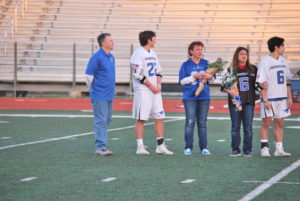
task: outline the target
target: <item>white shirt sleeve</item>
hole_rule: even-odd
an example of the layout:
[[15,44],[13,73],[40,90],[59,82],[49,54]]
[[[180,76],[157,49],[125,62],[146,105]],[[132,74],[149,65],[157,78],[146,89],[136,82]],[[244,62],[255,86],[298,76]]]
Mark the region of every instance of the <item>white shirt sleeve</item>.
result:
[[292,79],[292,75],[289,67],[287,63],[286,64],[286,68],[287,66],[286,72],[286,76],[287,80],[291,80]]
[[93,82],[94,76],[95,75],[91,75],[85,74],[85,80],[88,87],[91,88]]
[[259,64],[256,80],[256,82],[262,83],[268,81],[268,74],[267,70],[269,66],[268,61],[267,59],[263,59]]
[[186,77],[181,80],[180,81],[181,86],[182,85],[189,84],[195,82],[196,79],[192,76],[188,76],[190,77]]
[[162,69],[159,61],[157,56],[155,52],[154,53],[155,57],[157,58],[156,63],[156,72],[157,74],[161,74],[162,76]]
[[143,68],[144,69],[142,58],[142,55],[137,52],[136,50],[132,56],[130,62],[131,62],[131,66],[133,74],[133,78],[140,80],[142,80],[144,76]]

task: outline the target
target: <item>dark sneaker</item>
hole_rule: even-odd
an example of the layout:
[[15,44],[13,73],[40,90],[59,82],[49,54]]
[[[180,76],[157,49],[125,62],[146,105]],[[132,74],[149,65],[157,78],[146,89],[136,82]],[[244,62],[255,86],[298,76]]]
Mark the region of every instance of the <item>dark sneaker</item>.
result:
[[234,150],[233,150],[231,154],[228,156],[234,156],[232,157],[240,156],[241,156],[241,155],[240,151]]
[[106,149],[102,149],[100,150],[96,150],[95,153],[96,156],[109,156],[113,155],[113,152],[110,151]]
[[245,157],[252,157],[252,155],[250,151],[246,152],[244,152],[243,155]]

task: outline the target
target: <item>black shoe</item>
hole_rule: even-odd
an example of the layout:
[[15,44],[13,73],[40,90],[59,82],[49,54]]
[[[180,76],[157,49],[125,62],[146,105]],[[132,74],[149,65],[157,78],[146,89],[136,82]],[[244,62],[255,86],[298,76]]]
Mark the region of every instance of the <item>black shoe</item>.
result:
[[252,157],[251,152],[249,151],[245,151],[247,152],[244,152],[243,156],[248,157]]
[[240,156],[241,156],[241,155],[240,151],[234,150],[233,150],[231,154],[228,156],[234,156],[232,157]]

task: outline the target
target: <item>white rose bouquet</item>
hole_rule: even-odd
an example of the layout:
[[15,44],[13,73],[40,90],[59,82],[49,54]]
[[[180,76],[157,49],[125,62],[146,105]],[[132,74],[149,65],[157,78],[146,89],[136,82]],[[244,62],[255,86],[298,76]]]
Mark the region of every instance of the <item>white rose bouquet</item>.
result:
[[[218,72],[223,70],[225,65],[229,62],[225,61],[221,61],[223,60],[220,58],[216,58],[218,59],[214,62],[209,64],[207,69],[206,72],[207,73],[211,74],[212,75],[216,74]],[[195,93],[196,98],[200,94],[204,87],[207,82],[207,80],[206,79],[202,79]]]
[[[225,88],[224,89],[234,90],[238,91],[238,87],[237,84],[238,80],[236,75],[237,73],[237,72],[236,68],[231,68],[233,69],[232,72],[226,75],[222,78],[222,81],[221,86]],[[239,95],[236,96],[230,95],[232,97],[232,101],[235,106],[237,111],[242,111],[242,104],[241,99]]]

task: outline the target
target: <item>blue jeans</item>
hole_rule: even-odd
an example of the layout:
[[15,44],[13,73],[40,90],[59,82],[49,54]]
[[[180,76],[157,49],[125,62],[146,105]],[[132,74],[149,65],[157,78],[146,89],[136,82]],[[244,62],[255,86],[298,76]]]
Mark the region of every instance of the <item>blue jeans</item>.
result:
[[95,144],[96,150],[102,149],[106,149],[107,141],[107,128],[111,121],[112,115],[112,101],[98,100],[91,100],[92,104],[94,116],[94,126]]
[[207,117],[210,104],[210,100],[183,100],[185,109],[185,114],[186,118],[185,125],[185,149],[188,148],[193,149],[194,133],[194,128],[196,120],[197,119],[198,134],[200,151],[207,148],[207,127],[206,125],[207,121]]
[[241,121],[243,124],[244,137],[243,144],[243,151],[244,153],[251,152],[252,150],[252,141],[253,135],[252,126],[254,111],[254,105],[247,104],[242,106],[242,111],[236,111],[235,107],[231,106],[229,107],[231,120],[231,138],[232,140],[231,144],[232,150],[240,151],[240,146],[241,138],[240,133]]

